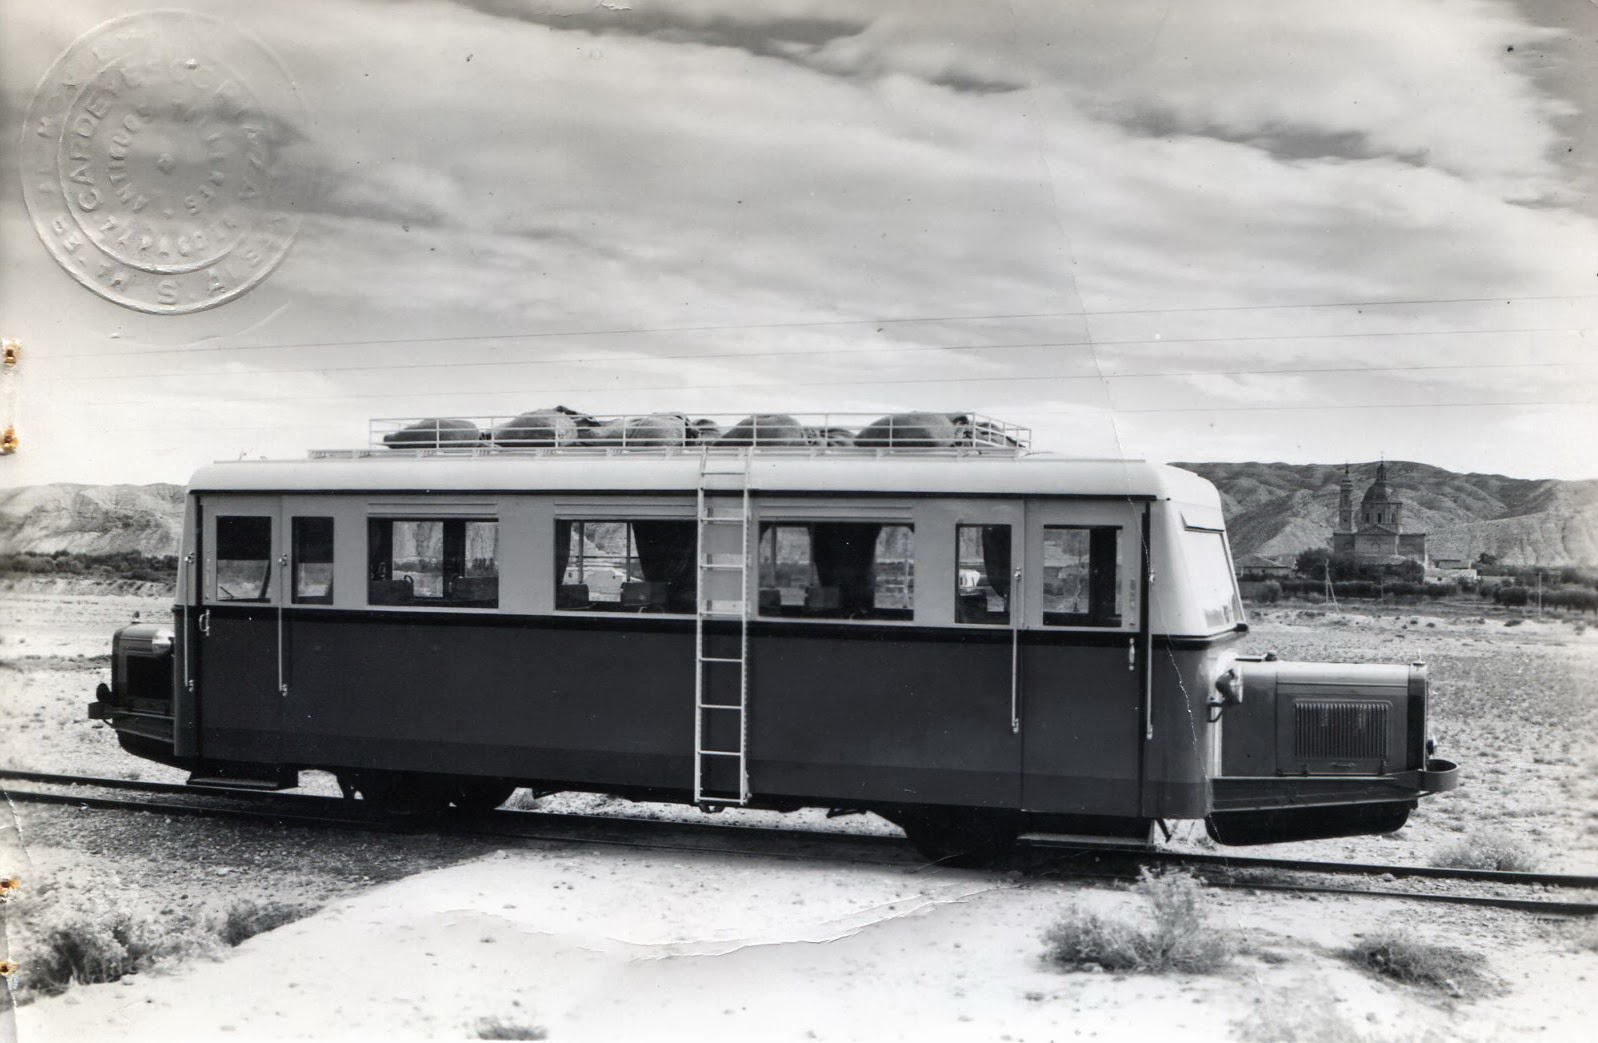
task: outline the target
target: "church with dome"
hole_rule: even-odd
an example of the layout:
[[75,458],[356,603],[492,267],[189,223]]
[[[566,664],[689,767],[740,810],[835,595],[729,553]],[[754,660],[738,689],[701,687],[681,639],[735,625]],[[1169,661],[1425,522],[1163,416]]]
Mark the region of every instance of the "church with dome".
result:
[[1383,565],[1414,561],[1427,565],[1426,533],[1404,533],[1402,525],[1403,503],[1395,498],[1388,481],[1388,467],[1384,461],[1379,464],[1375,480],[1366,490],[1356,512],[1353,481],[1346,464],[1340,484],[1338,523],[1331,540],[1333,554],[1353,557],[1361,565]]

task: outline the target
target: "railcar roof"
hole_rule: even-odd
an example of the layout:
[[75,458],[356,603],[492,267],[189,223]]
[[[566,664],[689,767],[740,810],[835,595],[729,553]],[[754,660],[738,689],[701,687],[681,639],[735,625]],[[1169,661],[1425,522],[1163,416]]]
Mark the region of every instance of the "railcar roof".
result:
[[[387,454],[288,461],[229,461],[200,468],[190,481],[190,492],[483,492],[691,492],[699,486],[702,459],[698,453],[593,455],[589,456],[434,455],[401,451]],[[1048,452],[996,455],[879,455],[866,453],[817,456],[756,456],[748,462],[750,489],[766,493],[1056,495],[1175,500],[1186,503],[1219,505],[1212,483],[1195,474],[1172,466],[1139,460],[1073,458]],[[709,469],[742,472],[743,456],[720,455],[709,458]],[[722,477],[716,488],[737,482]]]

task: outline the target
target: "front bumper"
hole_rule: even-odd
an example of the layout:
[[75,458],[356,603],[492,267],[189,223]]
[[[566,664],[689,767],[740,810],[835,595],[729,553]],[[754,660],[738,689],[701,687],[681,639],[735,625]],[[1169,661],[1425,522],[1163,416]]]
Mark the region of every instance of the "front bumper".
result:
[[1424,768],[1377,776],[1296,776],[1218,777],[1212,780],[1212,810],[1218,812],[1412,801],[1431,794],[1452,790],[1457,787],[1459,768],[1454,762],[1440,758],[1429,758]]

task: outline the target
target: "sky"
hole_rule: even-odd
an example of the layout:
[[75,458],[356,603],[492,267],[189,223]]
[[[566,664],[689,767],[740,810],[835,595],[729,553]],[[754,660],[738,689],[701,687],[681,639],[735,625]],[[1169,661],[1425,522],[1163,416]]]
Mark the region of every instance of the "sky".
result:
[[70,278],[41,241],[22,190],[24,125],[52,62],[85,33],[136,8],[122,0],[0,1],[0,333],[23,346],[10,409],[22,446],[0,462],[0,483],[182,481],[202,462],[364,445],[369,417],[512,414],[559,403],[594,413],[978,411],[1031,427],[1035,446],[1086,456],[1339,463],[1387,458],[1520,477],[1598,478],[1598,6],[1589,0],[1299,0],[859,2],[844,0],[455,0],[184,0],[264,47],[290,90],[274,89],[273,70],[239,59],[268,116],[269,178],[298,226],[282,262],[244,294],[193,314],[144,314],[104,299]]

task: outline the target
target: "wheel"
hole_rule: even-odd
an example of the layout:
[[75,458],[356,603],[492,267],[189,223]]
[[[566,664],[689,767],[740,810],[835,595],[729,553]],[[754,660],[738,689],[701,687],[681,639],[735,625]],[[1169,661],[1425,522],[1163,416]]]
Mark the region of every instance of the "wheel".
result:
[[483,814],[495,810],[509,798],[516,788],[513,784],[491,779],[461,781],[452,788],[450,802],[457,811],[466,814]]
[[1013,849],[1020,831],[1020,816],[1013,812],[972,809],[931,808],[900,812],[887,816],[904,831],[908,840],[924,857],[939,864],[965,868],[985,866],[1004,859]]

